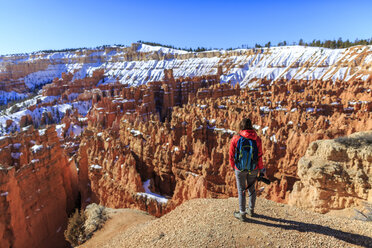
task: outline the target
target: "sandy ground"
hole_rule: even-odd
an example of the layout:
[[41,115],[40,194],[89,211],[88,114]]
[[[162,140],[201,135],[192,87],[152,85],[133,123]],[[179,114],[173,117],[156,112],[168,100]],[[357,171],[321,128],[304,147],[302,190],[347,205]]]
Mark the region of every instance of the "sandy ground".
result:
[[154,218],[141,211],[125,209],[112,214],[112,219],[106,222],[104,228],[96,233],[93,238],[80,247],[190,247],[328,247],[332,248],[339,247],[372,247],[372,223],[344,218],[332,215],[323,215],[263,199],[257,199],[257,205],[255,211],[258,215],[254,218],[250,218],[247,222],[241,222],[233,217],[233,211],[239,207],[237,197],[227,199],[197,199],[186,202],[161,218]]
[[128,228],[141,225],[143,223],[149,222],[152,220],[157,219],[146,212],[137,210],[129,209],[112,209],[106,208],[109,218],[101,229],[95,232],[92,238],[79,247],[84,248],[98,248],[103,246],[107,243],[113,238],[118,235],[125,232]]

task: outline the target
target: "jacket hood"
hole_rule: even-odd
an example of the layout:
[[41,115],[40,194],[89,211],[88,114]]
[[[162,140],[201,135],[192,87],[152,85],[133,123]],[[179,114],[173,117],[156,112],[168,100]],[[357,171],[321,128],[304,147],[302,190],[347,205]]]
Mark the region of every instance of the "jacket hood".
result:
[[257,136],[258,137],[255,131],[253,130],[243,130],[239,132],[240,135],[248,139],[255,140],[257,140]]

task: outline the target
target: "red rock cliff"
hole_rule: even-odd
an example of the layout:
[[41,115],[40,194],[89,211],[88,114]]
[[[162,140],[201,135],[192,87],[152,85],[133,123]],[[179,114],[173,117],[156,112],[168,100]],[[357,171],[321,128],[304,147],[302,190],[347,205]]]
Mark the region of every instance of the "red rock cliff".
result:
[[77,172],[74,162],[67,159],[54,129],[53,126],[40,135],[38,131],[31,128],[13,137],[3,138],[0,142],[0,215],[0,247],[66,247],[63,234],[66,227],[68,213],[74,209],[77,196]]

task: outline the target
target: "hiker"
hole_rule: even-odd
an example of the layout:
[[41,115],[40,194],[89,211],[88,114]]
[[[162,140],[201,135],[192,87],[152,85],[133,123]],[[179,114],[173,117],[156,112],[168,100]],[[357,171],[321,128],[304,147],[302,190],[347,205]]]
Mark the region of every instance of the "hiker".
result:
[[[246,214],[252,217],[254,216],[254,210],[256,198],[255,183],[257,178],[258,172],[265,174],[265,171],[262,160],[262,144],[261,140],[257,135],[254,129],[253,129],[251,120],[245,117],[241,122],[239,135],[235,135],[231,140],[229,152],[229,160],[231,165],[235,172],[238,192],[239,206],[240,211],[234,212],[234,216],[242,221],[246,220]],[[246,210],[246,183],[247,183],[249,194],[249,204]]]

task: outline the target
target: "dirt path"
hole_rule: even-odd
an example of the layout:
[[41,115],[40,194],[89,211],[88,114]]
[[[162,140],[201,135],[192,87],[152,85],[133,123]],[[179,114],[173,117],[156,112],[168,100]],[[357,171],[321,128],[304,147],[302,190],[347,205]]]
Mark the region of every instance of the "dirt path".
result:
[[98,248],[103,246],[107,243],[113,238],[119,234],[125,232],[129,228],[133,226],[139,226],[144,223],[149,222],[156,218],[150,215],[145,212],[131,209],[111,209],[107,208],[106,210],[110,218],[111,219],[107,220],[103,228],[94,233],[93,237],[85,243],[78,247],[85,248]]
[[[88,244],[81,247],[217,247],[347,247],[372,247],[372,223],[319,214],[258,198],[256,210],[257,216],[244,223],[234,218],[232,214],[237,207],[238,201],[236,197],[227,199],[197,199],[186,202],[167,215],[157,219],[140,221],[141,225],[135,223],[122,229],[117,221],[117,227],[109,227],[110,222],[106,223],[105,230],[115,230],[110,236],[102,235],[106,240],[95,240],[96,236]],[[121,218],[135,218],[135,216],[128,217],[124,211]]]

